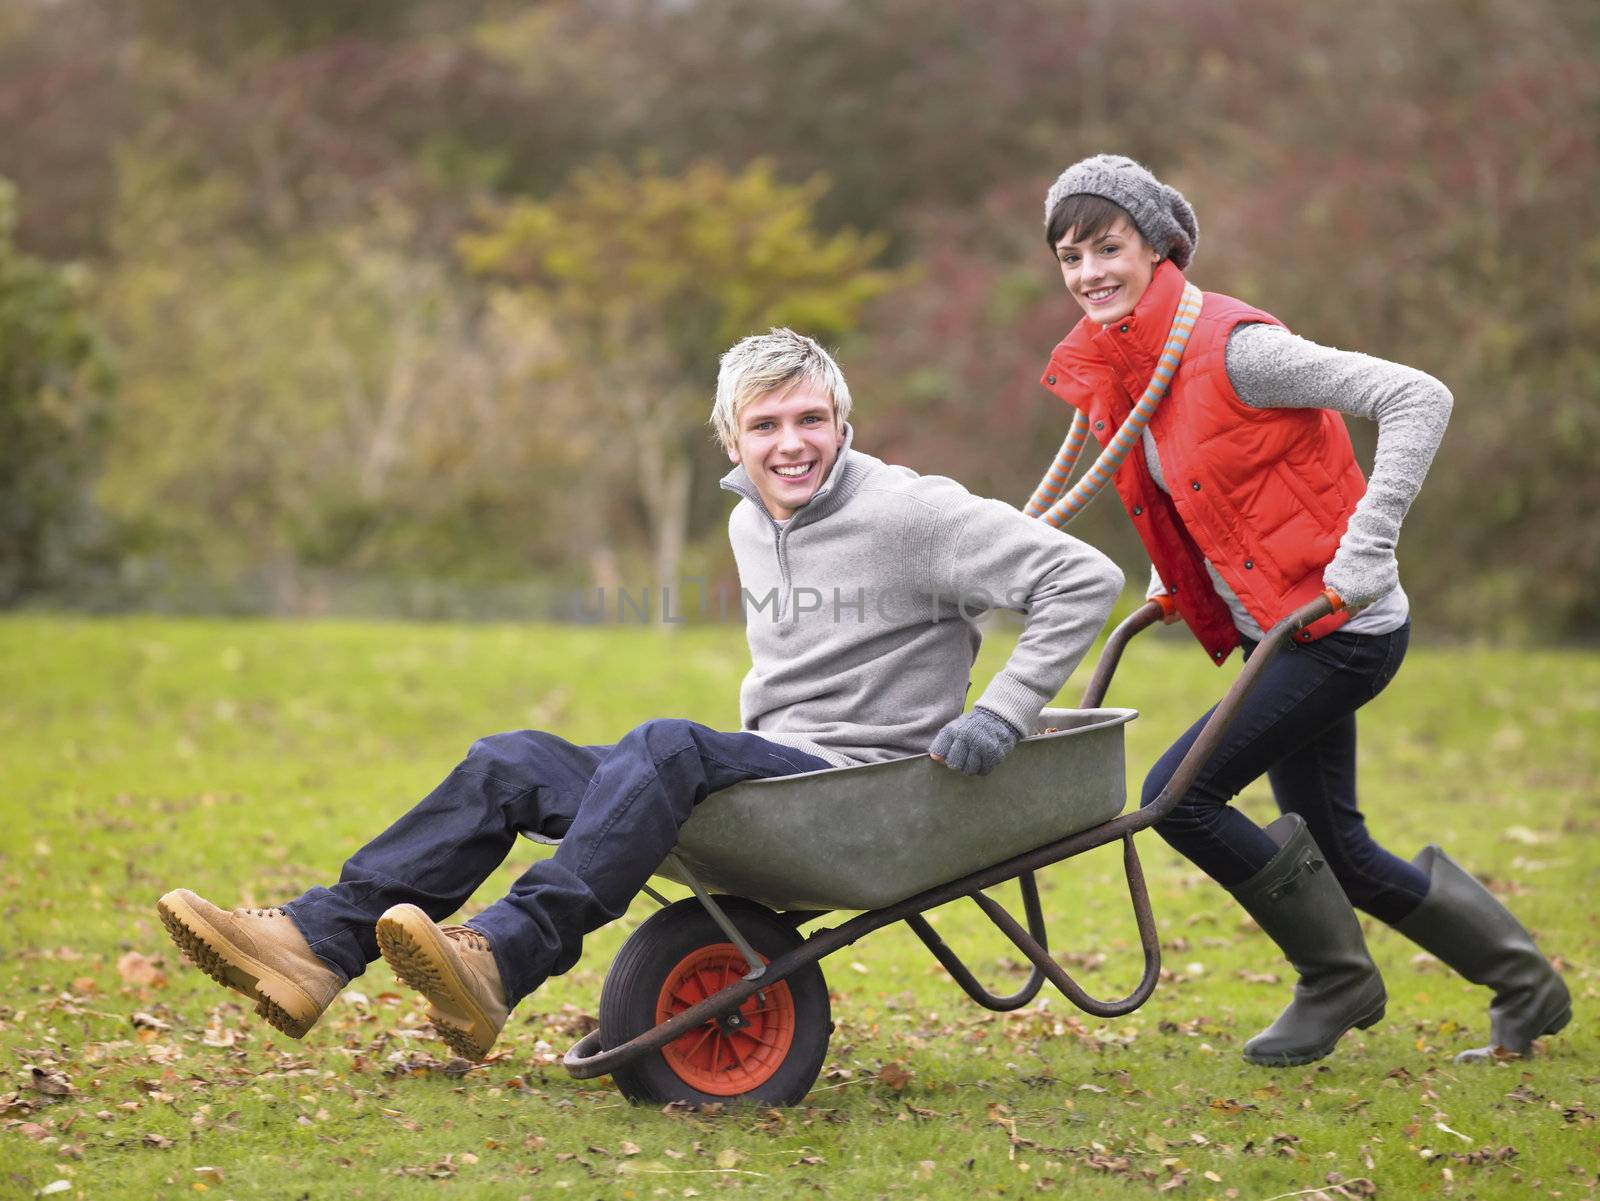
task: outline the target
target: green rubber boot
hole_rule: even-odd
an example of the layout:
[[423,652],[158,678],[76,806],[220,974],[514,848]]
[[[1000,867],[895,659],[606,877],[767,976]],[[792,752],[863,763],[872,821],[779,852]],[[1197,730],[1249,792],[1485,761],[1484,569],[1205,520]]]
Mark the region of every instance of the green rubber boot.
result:
[[1412,862],[1429,876],[1430,888],[1419,907],[1393,927],[1473,983],[1490,987],[1494,994],[1490,1007],[1491,1045],[1460,1052],[1456,1063],[1492,1061],[1497,1055],[1526,1054],[1536,1038],[1559,1032],[1571,1019],[1571,998],[1566,985],[1538,948],[1525,928],[1482,884],[1435,845],[1429,845]]
[[1294,998],[1273,1024],[1244,1044],[1243,1058],[1264,1067],[1306,1064],[1329,1055],[1347,1029],[1371,1027],[1385,1015],[1386,991],[1379,971],[1369,955],[1357,916],[1301,818],[1291,813],[1272,822],[1265,830],[1281,847],[1269,863],[1232,894],[1285,954],[1298,974]]

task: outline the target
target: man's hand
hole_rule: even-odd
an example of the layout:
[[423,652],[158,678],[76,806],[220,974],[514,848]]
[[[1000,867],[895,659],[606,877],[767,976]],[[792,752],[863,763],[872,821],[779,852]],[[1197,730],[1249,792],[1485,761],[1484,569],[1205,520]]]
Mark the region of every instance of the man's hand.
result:
[[967,775],[987,775],[1013,748],[1022,734],[1007,721],[988,709],[977,707],[948,724],[936,735],[929,752],[931,758]]

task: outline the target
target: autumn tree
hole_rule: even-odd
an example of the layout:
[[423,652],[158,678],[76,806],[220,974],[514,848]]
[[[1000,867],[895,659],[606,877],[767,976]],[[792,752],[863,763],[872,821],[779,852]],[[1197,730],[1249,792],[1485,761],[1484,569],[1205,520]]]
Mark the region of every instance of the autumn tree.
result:
[[390,582],[497,583],[565,559],[571,511],[555,507],[574,457],[583,451],[557,434],[569,424],[528,390],[531,364],[548,355],[545,323],[511,303],[485,304],[454,261],[434,258],[419,241],[416,215],[395,201],[375,201],[364,222],[262,245],[231,234],[240,200],[224,178],[187,191],[171,185],[167,163],[126,158],[117,266],[102,288],[101,310],[124,352],[119,426],[101,497],[129,537],[130,569],[146,593],[188,608],[212,593],[222,604],[301,612],[324,603],[317,590],[359,574]]
[[108,355],[84,309],[77,271],[20,254],[14,243],[16,193],[10,182],[0,177],[0,603],[7,603],[58,575],[87,510],[89,488],[103,442],[111,375]]
[[646,524],[656,579],[664,585],[676,581],[688,535],[697,448],[702,448],[718,358],[738,338],[784,324],[826,340],[851,329],[863,304],[892,286],[893,275],[873,268],[882,239],[849,231],[824,234],[814,224],[814,207],[828,185],[820,175],[800,184],[783,184],[765,160],[734,173],[711,161],[700,162],[680,175],[664,175],[648,163],[633,172],[609,160],[578,171],[567,186],[548,200],[524,200],[508,205],[461,245],[472,269],[506,283],[547,316],[567,353],[561,367],[567,383],[587,399],[590,423],[611,432],[609,459],[626,464],[611,479],[635,498]]

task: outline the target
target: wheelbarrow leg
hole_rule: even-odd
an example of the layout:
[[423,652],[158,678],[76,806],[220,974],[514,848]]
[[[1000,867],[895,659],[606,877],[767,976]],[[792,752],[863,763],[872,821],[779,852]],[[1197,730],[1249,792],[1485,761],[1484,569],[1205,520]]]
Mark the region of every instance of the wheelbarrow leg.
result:
[[[909,915],[905,920],[939,962],[969,997],[990,1010],[1001,1012],[1013,1011],[1029,1003],[1039,992],[1047,977],[1036,965],[1020,990],[1008,996],[999,996],[986,989],[947,944],[940,937],[921,913]],[[1030,871],[1019,876],[1029,934],[1042,947],[1047,945],[1047,937],[1035,875]]]
[[1145,964],[1143,977],[1132,993],[1116,1001],[1100,1001],[1090,996],[1050,955],[1047,949],[1016,921],[1005,908],[980,892],[972,894],[974,901],[1033,963],[1035,967],[1082,1010],[1101,1017],[1121,1016],[1138,1008],[1154,990],[1160,971],[1160,946],[1146,885],[1132,835],[1124,835],[1124,867],[1130,895],[1139,929]]

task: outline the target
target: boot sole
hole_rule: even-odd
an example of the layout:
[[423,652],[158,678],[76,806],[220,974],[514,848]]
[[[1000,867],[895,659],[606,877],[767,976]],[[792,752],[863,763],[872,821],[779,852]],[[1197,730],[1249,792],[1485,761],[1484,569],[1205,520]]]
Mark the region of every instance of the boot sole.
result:
[[1331,1054],[1344,1034],[1351,1028],[1366,1030],[1380,1022],[1386,1014],[1386,1000],[1373,1010],[1362,1016],[1324,1046],[1301,1052],[1284,1052],[1263,1055],[1253,1054],[1248,1050],[1242,1051],[1242,1057],[1252,1065],[1270,1067],[1295,1066],[1315,1062]]
[[460,1057],[476,1060],[486,1058],[499,1033],[499,1027],[482,1009],[453,965],[451,951],[437,932],[437,927],[418,907],[399,904],[387,912],[377,921],[376,936],[381,954],[399,979],[407,986],[423,994],[431,1004],[430,1015],[442,1039]]
[[191,906],[181,890],[162,896],[157,907],[163,924],[176,945],[201,971],[218,983],[254,1001],[256,1013],[277,1030],[301,1040],[321,1016],[322,1008],[292,980],[243,952]]
[[1457,1054],[1453,1061],[1460,1064],[1468,1064],[1480,1062],[1492,1062],[1503,1056],[1527,1057],[1531,1052],[1534,1039],[1555,1035],[1570,1023],[1572,1016],[1572,1010],[1569,1002],[1558,1015],[1545,1024],[1538,1034],[1532,1036],[1528,1041],[1528,1046],[1521,1050],[1511,1050],[1491,1045],[1468,1049]]

